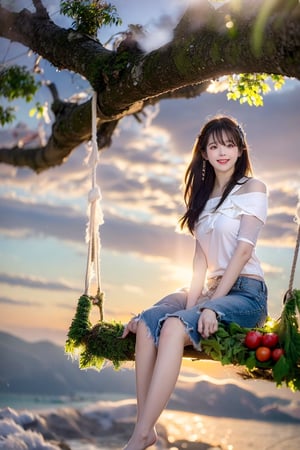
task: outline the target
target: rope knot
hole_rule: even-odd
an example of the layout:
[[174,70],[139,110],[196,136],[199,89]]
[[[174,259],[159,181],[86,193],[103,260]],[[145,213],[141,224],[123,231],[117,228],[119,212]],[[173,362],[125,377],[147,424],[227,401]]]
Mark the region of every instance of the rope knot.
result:
[[88,195],[88,199],[89,203],[93,203],[99,199],[101,199],[101,194],[99,186],[95,186],[95,187],[91,189]]

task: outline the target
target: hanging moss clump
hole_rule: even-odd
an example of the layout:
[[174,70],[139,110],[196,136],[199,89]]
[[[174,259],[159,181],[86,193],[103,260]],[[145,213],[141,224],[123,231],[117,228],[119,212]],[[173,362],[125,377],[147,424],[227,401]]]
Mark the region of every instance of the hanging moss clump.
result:
[[92,325],[89,319],[91,309],[92,305],[90,299],[87,295],[82,295],[79,299],[77,306],[76,312],[69,329],[68,336],[65,346],[66,353],[74,354],[75,350],[80,348],[83,342],[83,340],[87,335],[92,327]]
[[124,324],[117,322],[110,322],[100,321],[92,327],[89,317],[92,306],[92,302],[89,296],[83,294],[79,299],[75,315],[70,326],[67,339],[65,346],[65,352],[79,358],[79,366],[81,369],[92,368],[101,369],[106,360],[111,361],[116,369],[120,368],[121,362],[130,361],[134,361],[135,357],[135,335],[131,334],[124,339],[121,338],[124,328]]
[[80,367],[82,368],[95,367],[100,370],[106,360],[111,361],[115,369],[119,369],[122,362],[129,361],[134,361],[135,357],[135,335],[131,333],[124,339],[121,337],[124,329],[124,324],[117,322],[99,322],[93,327],[88,335],[84,339],[84,348],[80,358]]

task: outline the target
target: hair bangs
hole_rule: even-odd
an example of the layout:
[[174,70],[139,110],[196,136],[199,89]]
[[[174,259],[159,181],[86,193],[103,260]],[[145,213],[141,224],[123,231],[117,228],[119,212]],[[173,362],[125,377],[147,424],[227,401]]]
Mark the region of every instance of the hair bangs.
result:
[[209,135],[213,137],[214,141],[217,142],[222,145],[226,145],[226,143],[231,142],[235,145],[238,146],[240,145],[240,141],[239,136],[236,130],[236,129],[229,125],[224,123],[216,123],[212,130],[211,129]]

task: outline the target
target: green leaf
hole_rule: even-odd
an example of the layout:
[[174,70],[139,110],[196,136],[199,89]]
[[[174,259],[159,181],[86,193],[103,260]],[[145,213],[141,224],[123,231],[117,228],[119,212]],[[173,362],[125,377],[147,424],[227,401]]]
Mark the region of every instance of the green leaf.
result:
[[40,83],[36,83],[34,76],[29,72],[25,66],[22,67],[18,66],[13,66],[9,67],[6,67],[0,71],[0,95],[4,97],[9,101],[15,100],[17,98],[24,98],[28,102],[30,102],[40,86]]
[[92,1],[88,0],[61,0],[60,9],[61,14],[74,19],[72,25],[75,31],[92,36],[96,36],[98,29],[105,25],[119,25],[123,22],[117,13],[116,7],[102,0],[96,0]]
[[257,361],[255,357],[255,352],[251,352],[249,356],[246,360],[245,363],[246,367],[250,370],[254,369],[257,365]]
[[227,77],[228,89],[227,98],[230,100],[239,100],[240,104],[247,103],[251,106],[263,106],[263,98],[267,93],[271,91],[271,85],[273,82],[273,88],[277,90],[281,88],[285,81],[284,76],[262,73],[256,74],[251,73],[245,74],[235,74]]
[[220,327],[219,328],[217,332],[216,331],[216,336],[220,338],[225,338],[229,336],[228,330],[227,332],[224,328]]
[[291,369],[290,364],[283,354],[278,361],[276,363],[273,368],[273,376],[274,380],[277,384],[281,384],[283,379],[289,374],[290,370]]
[[[41,84],[36,81],[33,75],[29,72],[25,66],[21,67],[15,65],[10,67],[4,67],[0,72],[0,96],[4,97],[9,103],[19,98],[24,98],[26,102],[30,102],[33,98]],[[15,113],[14,115],[15,108],[10,106],[5,108],[0,105],[0,121],[1,125],[12,122],[15,118]]]

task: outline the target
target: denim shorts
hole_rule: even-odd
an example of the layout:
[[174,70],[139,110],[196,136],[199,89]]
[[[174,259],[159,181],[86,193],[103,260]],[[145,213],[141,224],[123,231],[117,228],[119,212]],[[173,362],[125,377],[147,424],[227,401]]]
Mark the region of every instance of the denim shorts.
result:
[[226,296],[202,302],[189,309],[185,309],[187,298],[187,291],[183,289],[173,293],[165,297],[157,303],[148,309],[144,310],[140,315],[138,320],[142,320],[145,324],[156,346],[158,345],[161,328],[168,317],[176,317],[180,319],[184,325],[194,347],[200,351],[200,346],[201,336],[198,331],[198,319],[203,309],[210,309],[216,312],[218,320],[224,323],[228,323],[235,322],[241,326],[250,328],[263,325],[267,317],[267,288],[264,281],[257,280],[249,277],[240,276]]

